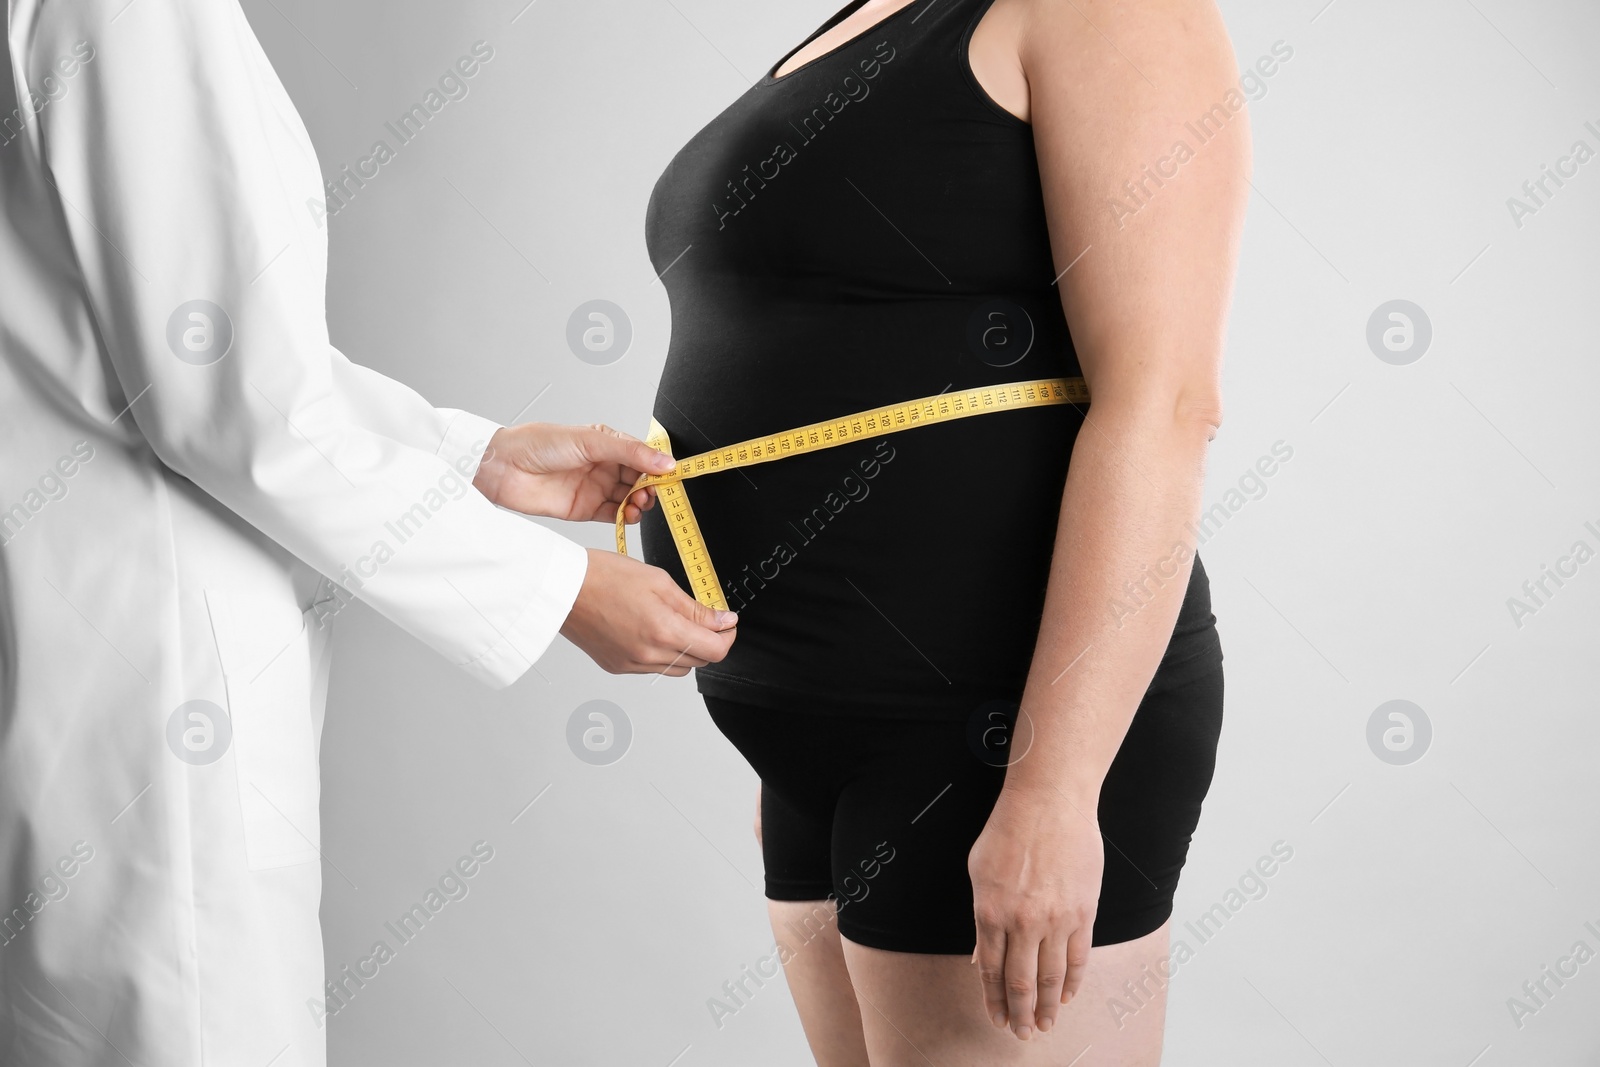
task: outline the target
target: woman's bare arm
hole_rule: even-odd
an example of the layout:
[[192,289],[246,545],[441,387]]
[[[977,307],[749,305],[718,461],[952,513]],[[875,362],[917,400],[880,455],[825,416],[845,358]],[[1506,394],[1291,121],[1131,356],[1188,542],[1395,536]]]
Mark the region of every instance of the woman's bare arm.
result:
[[[1138,4],[1075,0],[1020,0],[1006,6],[1028,95],[1054,252],[1062,300],[1093,403],[1072,452],[1041,630],[1024,696],[1019,731],[1032,730],[1027,756],[1008,770],[1005,789],[970,858],[979,930],[977,960],[990,1014],[1021,1036],[1052,1026],[1059,1004],[1077,989],[1087,960],[1103,864],[1096,812],[1101,784],[1169,641],[1191,570],[1193,544],[1186,530],[1199,511],[1206,447],[1221,422],[1220,361],[1248,186],[1249,134],[1233,53],[1220,17],[1210,0],[1146,0]],[[1141,606],[1130,612],[1129,583],[1145,582]]]

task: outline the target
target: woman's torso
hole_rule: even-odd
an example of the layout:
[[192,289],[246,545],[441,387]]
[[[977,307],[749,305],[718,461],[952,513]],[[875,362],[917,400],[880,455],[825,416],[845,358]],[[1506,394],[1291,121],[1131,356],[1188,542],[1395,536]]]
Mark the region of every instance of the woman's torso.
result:
[[[886,404],[982,385],[1079,374],[1057,289],[1031,128],[987,97],[966,63],[967,41],[991,0],[914,0],[864,32],[777,79],[768,74],[688,142],[659,179],[647,210],[647,246],[672,302],[673,334],[654,410],[679,456]],[[741,613],[740,635],[726,661],[698,672],[701,691],[776,707],[822,701],[859,705],[888,714],[965,714],[986,699],[1020,696],[1037,634],[1068,460],[1083,412],[1069,406],[1014,411],[929,427],[691,482],[686,486],[731,607]],[[1203,571],[1197,568],[1167,661],[1192,660],[1215,638]],[[644,524],[645,557],[685,581],[664,523],[653,513]],[[858,0],[819,30],[819,34],[861,6]]]

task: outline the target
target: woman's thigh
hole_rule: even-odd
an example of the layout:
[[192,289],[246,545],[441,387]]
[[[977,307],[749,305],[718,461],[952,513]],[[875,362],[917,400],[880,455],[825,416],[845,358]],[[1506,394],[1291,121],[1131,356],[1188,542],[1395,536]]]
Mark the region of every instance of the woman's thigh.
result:
[[833,901],[768,901],[768,911],[788,985],[817,1067],[870,1067],[856,996],[844,958]]
[[[1155,1067],[1160,1062],[1166,1005],[1166,983],[1152,978],[1168,955],[1168,923],[1138,939],[1092,949],[1085,979],[1078,995],[1062,1010],[1053,1029],[1024,1041],[986,1018],[983,993],[969,957],[890,952],[843,941],[843,955],[860,1007],[860,1018],[871,1067],[926,1067],[927,1063],[992,1067]],[[1140,992],[1137,1008],[1130,1012],[1127,982]]]
[[823,1067],[853,1064],[870,1048],[873,1067],[925,1062],[1076,1065],[1111,1063],[1139,1066],[1158,1063],[1165,999],[1166,924],[1178,878],[1211,779],[1222,712],[1221,667],[1204,676],[1147,694],[1103,786],[1099,814],[1108,854],[1087,984],[1052,1031],[1025,1043],[987,1021],[970,957],[976,936],[966,857],[1004,783],[1005,770],[965,723],[857,721],[827,716],[795,716],[708,700],[715,721],[761,774],[765,867],[775,929],[798,912],[812,913],[822,897],[836,898],[830,919],[786,968],[808,1037]]

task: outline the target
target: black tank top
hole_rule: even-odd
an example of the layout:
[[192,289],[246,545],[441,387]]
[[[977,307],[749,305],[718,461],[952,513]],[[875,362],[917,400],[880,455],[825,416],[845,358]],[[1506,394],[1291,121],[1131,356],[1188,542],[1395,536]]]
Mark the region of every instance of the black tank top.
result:
[[[966,59],[967,41],[991,0],[914,0],[846,43],[778,79],[769,73],[685,144],[656,183],[647,212],[647,248],[670,298],[673,332],[654,411],[681,456],[877,406],[970,387],[1080,373],[1060,302],[1030,125],[1000,108],[979,86]],[[686,486],[730,606],[740,613],[739,635],[725,661],[696,672],[702,693],[777,708],[848,709],[887,715],[965,716],[987,700],[1020,697],[1037,637],[1068,461],[1083,414],[1070,406],[984,415],[691,481]],[[1180,618],[1154,685],[1209,666],[1220,657],[1205,574],[1197,559]],[[689,587],[659,510],[643,523],[644,556]],[[863,5],[855,0],[806,42]]]

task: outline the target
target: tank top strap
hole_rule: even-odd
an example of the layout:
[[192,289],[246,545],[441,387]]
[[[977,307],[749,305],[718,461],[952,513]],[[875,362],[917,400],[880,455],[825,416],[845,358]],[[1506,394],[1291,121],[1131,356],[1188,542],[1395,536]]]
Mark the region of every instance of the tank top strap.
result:
[[962,38],[992,4],[994,0],[913,0],[913,5],[922,9],[913,15],[912,20],[916,25],[928,24],[928,32],[933,32],[936,26],[938,32],[952,33]]
[[938,46],[962,45],[987,10],[994,4],[994,0],[912,0],[909,6],[918,9],[909,14],[910,29],[914,30],[912,38],[930,43],[938,42]]
[[964,46],[970,33],[984,13],[992,6],[993,0],[913,0],[906,9],[904,32],[907,47],[948,57],[950,49]]
[[970,113],[973,107],[1006,130],[1008,137],[1026,133],[1031,144],[1031,128],[1015,119],[988,95],[977,79],[968,59],[970,40],[978,24],[995,0],[914,0],[906,9],[903,24],[887,36],[900,60],[902,77],[909,75],[920,91],[920,108],[932,110],[945,117]]
[[[979,21],[992,5],[994,0],[913,0],[910,4],[896,12],[863,36],[871,38],[880,28],[884,31],[876,39],[888,40],[904,71],[915,69],[914,80],[932,95],[925,102],[931,106],[945,94],[953,93],[965,102],[977,84],[967,58],[968,43]],[[979,89],[976,96],[986,102],[987,96]]]
[[976,23],[992,4],[994,0],[914,0],[885,16],[847,41],[780,77],[773,74],[808,45],[861,9],[867,0],[852,0],[769,68],[762,82],[769,84],[788,81],[803,70],[847,67],[859,59],[866,45],[877,46],[872,55],[885,62],[904,55],[916,55],[935,64],[944,64],[953,55],[959,55]]

